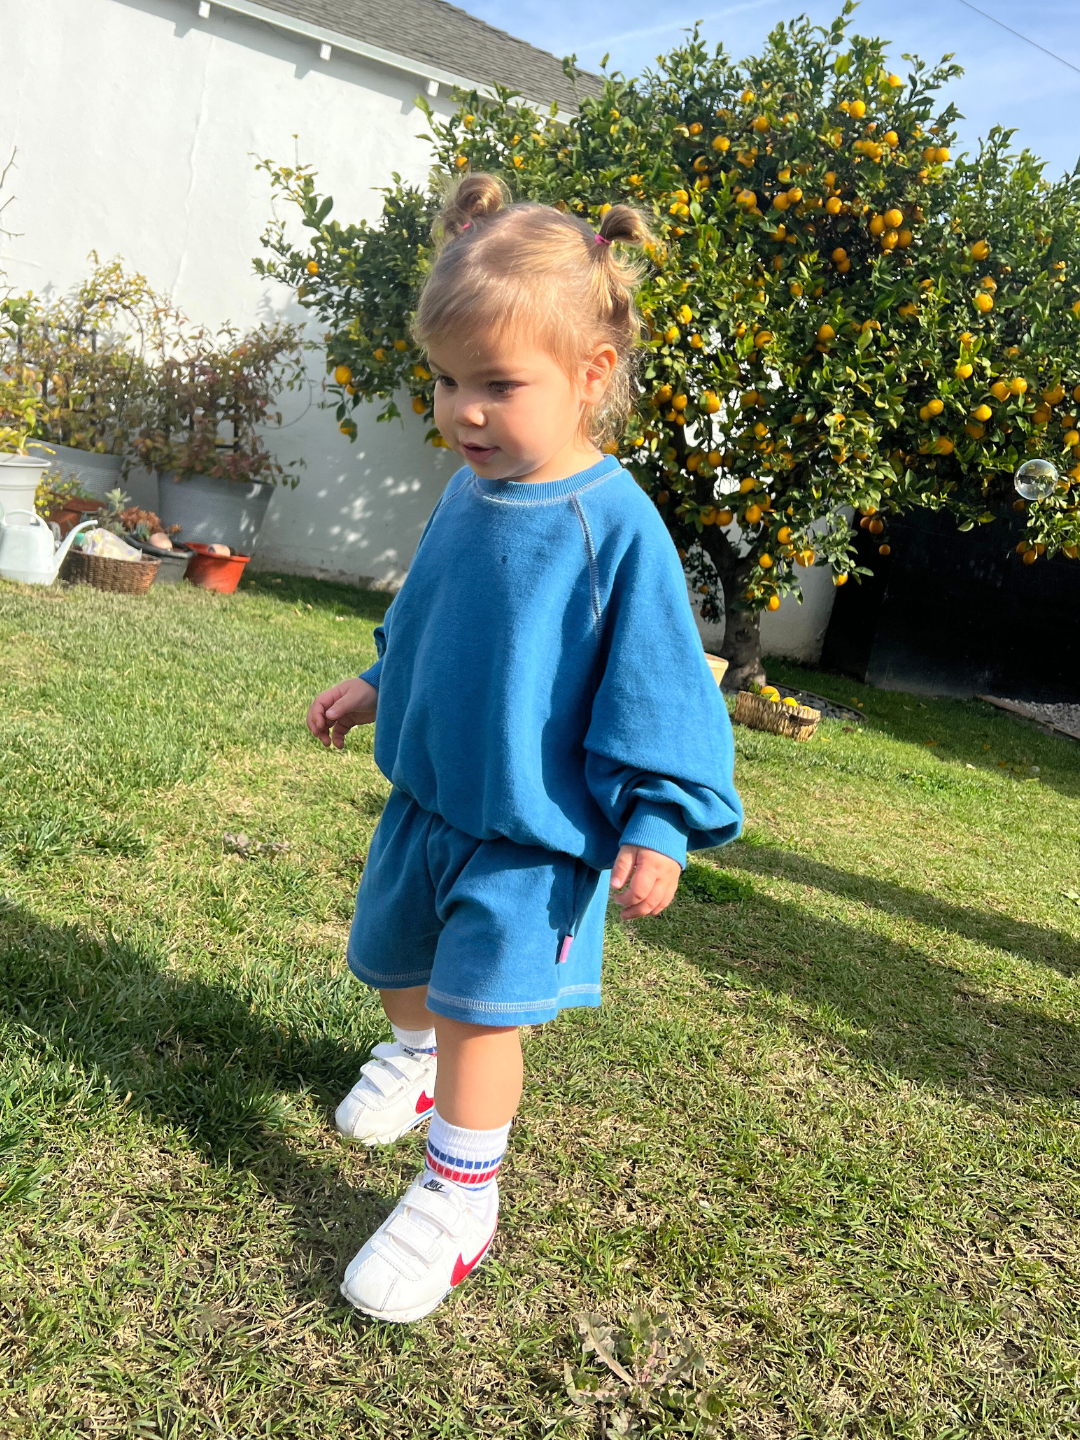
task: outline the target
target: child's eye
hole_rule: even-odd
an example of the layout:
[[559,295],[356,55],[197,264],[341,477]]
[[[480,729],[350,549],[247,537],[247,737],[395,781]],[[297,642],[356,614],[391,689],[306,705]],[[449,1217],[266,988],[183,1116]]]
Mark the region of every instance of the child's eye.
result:
[[453,388],[456,384],[453,378],[447,375],[440,375],[436,377],[436,384],[444,387],[445,388]]
[[490,388],[498,395],[508,395],[518,388],[517,382],[505,381],[496,381],[490,383]]

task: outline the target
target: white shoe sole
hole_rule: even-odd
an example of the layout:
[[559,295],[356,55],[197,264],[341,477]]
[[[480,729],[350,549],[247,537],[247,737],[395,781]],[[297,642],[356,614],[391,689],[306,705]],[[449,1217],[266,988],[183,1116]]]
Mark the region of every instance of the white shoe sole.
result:
[[418,1127],[430,1118],[432,1112],[429,1110],[413,1118],[403,1126],[380,1135],[365,1137],[359,1137],[337,1125],[335,1119],[335,1127],[343,1137],[361,1144],[369,1148],[390,1144]]
[[[408,1310],[376,1310],[357,1303],[349,1294],[346,1284],[342,1282],[340,1292],[350,1305],[371,1318],[390,1323],[408,1324],[417,1322],[433,1312],[457,1286],[450,1285],[439,1296],[421,1306]],[[473,1274],[488,1256],[495,1237],[494,1231],[483,1251],[471,1265],[468,1274]],[[463,1276],[460,1285],[467,1276]]]

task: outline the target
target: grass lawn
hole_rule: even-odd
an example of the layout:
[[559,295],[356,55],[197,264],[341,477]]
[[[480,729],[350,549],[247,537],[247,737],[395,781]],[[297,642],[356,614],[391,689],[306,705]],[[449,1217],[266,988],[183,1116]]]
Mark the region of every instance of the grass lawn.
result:
[[[348,975],[342,956],[356,883],[387,786],[372,764],[370,734],[353,734],[345,755],[323,753],[301,726],[312,693],[367,664],[385,596],[266,575],[233,599],[181,587],[145,598],[0,586],[0,1436],[428,1437],[710,1434],[735,1437],[1059,1437],[1080,1435],[1080,748],[976,703],[925,702],[778,665],[770,675],[864,707],[864,726],[827,723],[807,745],[739,729],[736,770],[749,821],[743,842],[702,859],[732,877],[712,900],[699,875],[662,917],[609,931],[605,1004],[527,1035],[527,1091],[503,1176],[503,1221],[492,1259],[432,1319],[406,1330],[365,1322],[337,1294],[343,1266],[418,1168],[420,1136],[372,1153],[337,1138],[331,1112],[383,1027],[374,1001]],[[664,1400],[642,1311],[668,1323],[668,1349],[700,1352]],[[630,1387],[584,1348],[575,1317],[588,1311],[617,1331],[609,1342],[643,1383]],[[288,841],[287,853],[227,854],[222,835],[242,830],[254,841]]]

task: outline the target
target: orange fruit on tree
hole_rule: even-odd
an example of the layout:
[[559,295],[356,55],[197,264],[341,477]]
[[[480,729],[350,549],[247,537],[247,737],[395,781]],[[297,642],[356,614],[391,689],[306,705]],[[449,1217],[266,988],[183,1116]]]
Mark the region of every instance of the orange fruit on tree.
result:
[[422,397],[417,396],[413,398],[412,405],[413,411],[419,415],[424,414],[427,408],[426,403]]
[[761,520],[762,512],[760,505],[753,504],[748,506],[745,512],[745,519],[748,524],[756,524]]
[[891,553],[891,547],[888,543],[884,543],[878,546],[878,554],[884,557],[887,556]]
[[899,229],[903,221],[903,213],[898,209],[894,207],[887,210],[882,217],[886,228],[895,229]]
[[989,313],[994,307],[994,302],[992,297],[988,294],[984,292],[976,295],[974,302],[977,309],[984,314]]
[[993,396],[1000,401],[1004,402],[1008,397],[1010,393],[1010,387],[1003,381],[999,380],[990,387],[990,391]]
[[833,584],[838,587],[847,583],[848,579],[848,575],[845,573],[839,573],[833,576]]
[[971,246],[971,254],[973,258],[979,261],[985,260],[989,255],[990,251],[990,247],[988,243],[985,239],[980,239]]
[[746,476],[740,483],[740,493],[745,494],[750,492],[757,488],[757,480]]
[[1019,396],[1025,394],[1028,389],[1028,383],[1026,379],[1022,377],[1014,377],[1009,383],[1009,389],[1014,396]]
[[725,136],[716,136],[711,143],[714,150],[720,152],[727,151],[730,147],[730,139]]
[[826,322],[819,327],[817,334],[818,341],[822,343],[827,343],[835,338],[835,331],[833,327]]
[[721,407],[721,403],[715,392],[709,391],[705,391],[702,397],[702,408],[709,414],[715,414]]
[[319,274],[319,267],[318,262],[314,260],[310,260],[305,267],[308,274],[313,276]]
[[718,512],[716,522],[719,525],[723,527],[731,524],[733,518],[733,512],[728,509],[723,509]]
[[774,561],[772,556],[766,552],[761,555],[758,562],[761,568],[766,570],[772,568]]
[[344,386],[348,385],[352,378],[352,373],[350,368],[344,364],[339,364],[334,371],[334,379],[337,384]]
[[684,394],[676,394],[672,399],[671,403],[674,410],[679,411],[683,411],[687,408],[688,402],[688,397]]
[[883,234],[887,227],[883,216],[876,214],[872,216],[868,227],[871,235],[877,237]]
[[793,532],[790,527],[784,526],[777,531],[777,541],[781,544],[788,544],[792,538]]
[[827,213],[834,216],[840,214],[842,207],[842,203],[838,197],[831,197],[826,201],[825,208]]
[[769,598],[767,602],[767,609],[774,612],[780,608],[781,601],[780,596],[774,593]]

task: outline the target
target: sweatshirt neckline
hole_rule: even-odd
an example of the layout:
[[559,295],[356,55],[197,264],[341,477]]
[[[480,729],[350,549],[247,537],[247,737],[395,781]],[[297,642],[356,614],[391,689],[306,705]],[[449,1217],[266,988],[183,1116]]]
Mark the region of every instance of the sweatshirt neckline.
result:
[[477,476],[472,471],[474,481],[482,494],[492,499],[506,503],[529,504],[544,503],[566,498],[592,483],[621,468],[619,460],[613,455],[604,455],[594,465],[583,471],[560,480],[540,482],[529,482],[509,480],[490,480]]

